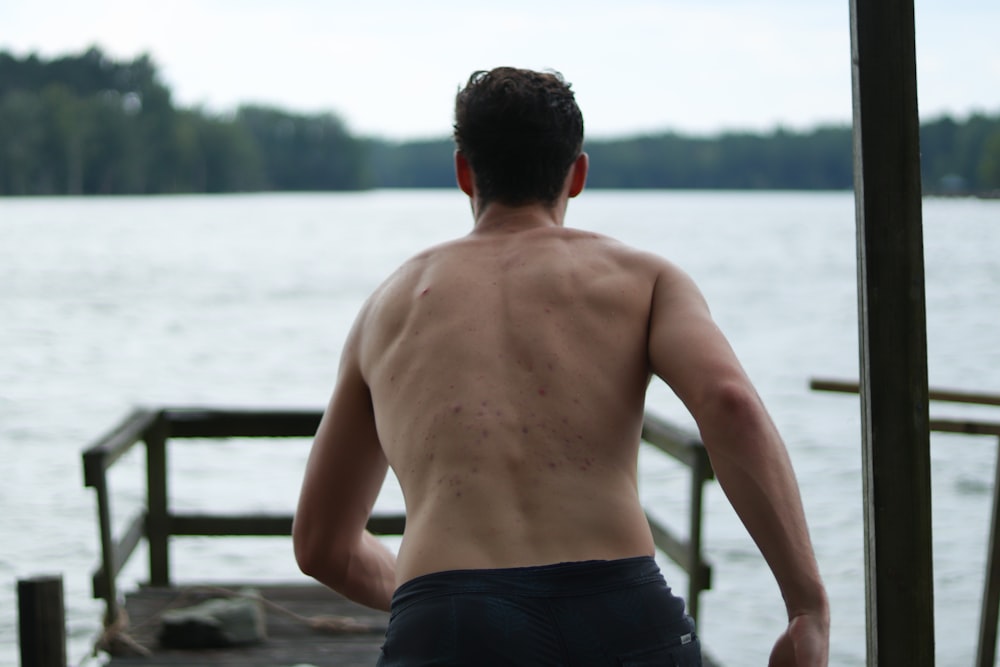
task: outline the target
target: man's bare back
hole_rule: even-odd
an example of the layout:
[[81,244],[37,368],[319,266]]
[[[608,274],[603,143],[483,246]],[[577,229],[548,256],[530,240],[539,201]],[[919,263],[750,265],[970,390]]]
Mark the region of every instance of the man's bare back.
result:
[[464,238],[426,251],[400,268],[374,295],[360,318],[360,369],[371,391],[380,442],[407,499],[407,530],[397,562],[397,582],[439,570],[508,567],[587,559],[609,559],[653,554],[653,543],[636,491],[636,458],[650,368],[647,345],[649,312],[659,264],[611,239],[547,224],[527,231],[477,231]]
[[[582,118],[567,84],[557,75],[501,68],[475,73],[456,99],[456,180],[470,202],[475,226],[469,235],[423,252],[396,271],[367,301],[346,340],[333,392],[313,442],[293,527],[294,554],[302,570],[354,601],[393,612],[379,665],[438,664],[447,652],[456,664],[536,664],[534,652],[562,654],[550,664],[617,664],[618,651],[685,653],[681,664],[700,664],[700,649],[681,600],[672,596],[654,562],[652,537],[636,493],[637,457],[647,385],[654,374],[668,384],[693,416],[711,460],[717,479],[761,551],[782,591],[789,622],[772,649],[773,664],[826,665],[830,609],[814,557],[796,482],[784,443],[749,379],[690,278],[667,261],[594,234],[563,227],[568,201],[583,191],[590,160],[582,150]],[[402,485],[408,522],[398,556],[364,528],[390,465]],[[609,626],[608,610],[624,604],[603,594],[639,582],[652,607],[630,609]],[[538,596],[538,585],[556,597],[586,595],[592,619],[563,636],[583,597],[557,612]],[[511,645],[491,632],[509,623],[538,630]],[[499,620],[494,601],[506,610]],[[650,631],[637,637],[637,623]]]

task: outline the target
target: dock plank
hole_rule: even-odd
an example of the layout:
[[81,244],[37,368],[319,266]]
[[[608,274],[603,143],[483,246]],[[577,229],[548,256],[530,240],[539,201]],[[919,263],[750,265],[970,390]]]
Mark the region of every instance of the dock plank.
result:
[[[243,584],[229,585],[212,584],[177,587],[144,587],[126,595],[125,608],[129,621],[127,633],[131,640],[151,652],[148,656],[112,656],[108,667],[174,667],[181,665],[271,667],[306,665],[318,667],[371,667],[377,661],[389,614],[360,606],[321,586],[308,584],[278,585]],[[265,601],[267,640],[257,645],[235,648],[200,650],[163,649],[157,640],[161,614],[166,610],[191,606],[210,598],[233,594],[244,588],[253,588]],[[345,616],[364,628],[344,631],[334,631],[312,628],[308,620]]]

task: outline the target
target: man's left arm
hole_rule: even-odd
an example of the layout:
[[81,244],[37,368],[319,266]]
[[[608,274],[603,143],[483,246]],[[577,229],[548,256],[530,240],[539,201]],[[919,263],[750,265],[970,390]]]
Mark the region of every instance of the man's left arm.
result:
[[651,368],[668,383],[695,418],[718,481],[773,572],[785,601],[789,624],[774,645],[771,665],[827,665],[829,646],[829,603],[813,550],[796,478],[784,442],[761,400],[722,332],[718,329],[697,286],[681,271],[664,267],[654,290],[649,339]]
[[388,466],[377,435],[370,393],[362,376],[358,360],[359,334],[355,324],[345,346],[335,389],[317,431],[309,457],[293,526],[293,542],[296,560],[302,571],[353,601],[378,609],[388,610],[395,585],[395,555],[365,528],[373,506],[385,478]]

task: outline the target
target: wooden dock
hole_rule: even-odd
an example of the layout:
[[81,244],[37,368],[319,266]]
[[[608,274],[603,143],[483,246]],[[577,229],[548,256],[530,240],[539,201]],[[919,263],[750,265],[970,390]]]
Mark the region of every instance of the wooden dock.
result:
[[224,597],[248,586],[244,584],[213,586],[143,587],[125,595],[125,609],[129,622],[118,642],[124,653],[110,657],[109,667],[156,667],[240,665],[249,667],[311,665],[318,667],[372,667],[377,661],[389,614],[360,606],[319,585],[303,584],[277,585],[251,585],[264,601],[267,639],[259,644],[221,649],[163,649],[159,645],[160,616],[167,610],[191,606],[212,598]]
[[[198,586],[178,585],[171,574],[171,539],[177,536],[290,536],[293,516],[249,514],[228,515],[178,512],[170,508],[167,459],[168,443],[183,438],[215,439],[246,438],[269,442],[313,436],[322,414],[316,410],[257,410],[196,407],[164,407],[136,410],[83,453],[85,486],[95,489],[102,561],[92,575],[94,596],[105,600],[104,638],[116,638],[109,667],[159,667],[183,665],[231,665],[281,667],[374,665],[378,658],[389,615],[361,607],[316,584]],[[656,547],[689,575],[686,599],[689,614],[698,620],[700,594],[711,587],[711,566],[705,559],[702,542],[702,507],[704,486],[715,477],[703,445],[697,436],[647,413],[641,439],[688,469],[688,508],[686,537],[647,514]],[[267,640],[253,646],[207,650],[164,649],[158,640],[163,612],[188,608],[212,598],[226,597],[248,587],[254,588],[264,600]],[[108,470],[138,442],[146,448],[146,504],[114,535]],[[126,592],[123,606],[119,600],[117,576],[142,540],[148,545],[149,579],[138,590]],[[405,515],[371,516],[367,528],[375,535],[401,535],[405,527]],[[316,629],[316,622],[329,617],[354,619],[354,628]]]
[[[371,667],[376,665],[389,614],[360,606],[321,586],[306,584],[277,584],[252,586],[266,602],[267,640],[257,645],[238,648],[187,650],[159,648],[157,638],[160,616],[165,610],[190,605],[248,587],[244,584],[213,586],[145,587],[126,595],[125,608],[130,624],[126,631],[129,640],[149,653],[112,656],[106,667],[215,667],[219,666],[274,667]],[[720,667],[707,653],[703,646],[703,667]],[[346,619],[349,627],[340,627]]]

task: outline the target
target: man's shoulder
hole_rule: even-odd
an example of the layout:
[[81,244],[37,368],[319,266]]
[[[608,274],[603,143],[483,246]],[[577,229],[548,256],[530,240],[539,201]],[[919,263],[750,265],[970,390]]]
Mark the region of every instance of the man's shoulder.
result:
[[429,271],[455,253],[459,252],[464,240],[460,237],[427,247],[409,257],[388,274],[370,295],[363,310],[363,314],[395,300],[412,290],[425,279]]
[[376,291],[376,295],[403,279],[409,281],[423,272],[434,263],[454,250],[455,246],[460,243],[462,239],[454,239],[427,247],[410,256],[387,275]]
[[594,254],[622,264],[625,267],[630,267],[638,270],[656,273],[663,271],[671,272],[678,269],[674,263],[662,256],[653,252],[627,243],[614,237],[590,231],[574,229],[567,229],[567,239],[580,242],[588,245]]
[[373,301],[390,300],[402,290],[407,293],[429,276],[458,272],[477,274],[483,272],[490,262],[482,263],[483,258],[512,253],[520,258],[529,258],[544,254],[548,270],[561,264],[559,248],[567,250],[574,259],[571,263],[582,262],[594,270],[609,271],[620,276],[631,275],[637,278],[655,281],[664,275],[668,276],[681,272],[676,265],[656,253],[630,245],[614,237],[589,230],[561,226],[501,237],[485,238],[472,235],[461,236],[425,248],[408,258],[387,277],[371,296]]

